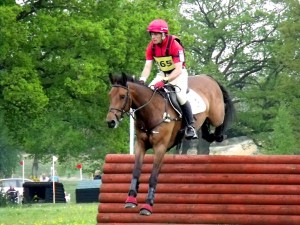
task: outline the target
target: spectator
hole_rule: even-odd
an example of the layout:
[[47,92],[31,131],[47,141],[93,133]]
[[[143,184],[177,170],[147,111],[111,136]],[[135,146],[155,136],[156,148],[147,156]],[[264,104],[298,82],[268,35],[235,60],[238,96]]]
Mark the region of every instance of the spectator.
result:
[[49,180],[50,180],[48,176],[47,177],[45,173],[43,173],[40,177],[40,181],[43,182],[49,182]]
[[55,181],[53,182],[59,182],[59,175],[58,177],[56,170],[53,177],[53,174],[50,179],[50,183],[51,182]]
[[8,192],[12,192],[16,191],[13,186],[10,186],[8,190],[7,189],[7,194]]
[[6,193],[8,197],[10,202],[14,203],[18,203],[19,192],[15,190],[16,189],[12,186],[10,186],[10,187],[7,191]]
[[101,179],[100,170],[97,170],[95,171],[94,180]]

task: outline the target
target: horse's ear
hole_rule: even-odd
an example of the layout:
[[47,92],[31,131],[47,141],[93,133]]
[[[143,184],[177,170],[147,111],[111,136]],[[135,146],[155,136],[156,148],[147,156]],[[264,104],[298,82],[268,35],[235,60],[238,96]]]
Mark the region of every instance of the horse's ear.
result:
[[123,82],[122,82],[125,86],[127,82],[127,76],[123,71],[122,74],[122,78]]
[[109,73],[109,79],[111,84],[114,84],[114,79],[112,73]]

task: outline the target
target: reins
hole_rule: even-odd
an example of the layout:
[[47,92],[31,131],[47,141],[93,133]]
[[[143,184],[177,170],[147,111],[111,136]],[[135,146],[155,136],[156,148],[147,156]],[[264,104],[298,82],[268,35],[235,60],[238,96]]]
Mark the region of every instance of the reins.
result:
[[[135,119],[133,114],[137,111],[147,106],[152,100],[154,96],[157,91],[156,88],[153,92],[153,93],[149,100],[143,105],[142,105],[136,109],[132,109],[132,112],[128,114],[131,116],[132,116],[133,119]],[[128,91],[129,93],[129,90]],[[165,107],[166,109],[166,106]]]
[[[135,120],[137,120],[137,118],[135,118],[134,113],[142,109],[148,105],[153,99],[156,93],[160,93],[155,88],[149,100],[144,104],[135,109],[132,109],[131,113],[130,111],[126,112],[125,109],[127,103],[131,103],[129,101],[131,100],[132,102],[132,99],[130,99],[130,91],[128,87],[123,85],[115,84],[116,85],[112,85],[112,87],[120,87],[126,89],[127,91],[124,103],[121,108],[121,109],[114,108],[110,108],[109,112],[112,112],[113,114],[112,110],[117,110],[115,111],[121,112],[120,119],[118,115],[114,113],[114,114],[118,121],[120,121],[123,119],[124,115],[125,114],[132,117]],[[148,133],[149,132],[153,130],[156,127],[163,123],[163,122],[178,121],[178,118],[170,118],[167,113],[167,103],[168,99],[164,97],[160,94],[163,98],[165,102],[165,107],[163,115],[163,119],[151,128],[150,129],[146,129],[142,128],[141,129]]]

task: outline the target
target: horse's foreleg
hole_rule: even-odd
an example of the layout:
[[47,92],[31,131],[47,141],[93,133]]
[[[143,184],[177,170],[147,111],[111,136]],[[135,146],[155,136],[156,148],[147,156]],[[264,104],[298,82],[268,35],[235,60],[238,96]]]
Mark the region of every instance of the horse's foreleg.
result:
[[152,213],[152,207],[154,204],[155,193],[157,184],[158,176],[162,165],[163,159],[165,153],[164,151],[158,152],[156,149],[155,151],[154,158],[153,167],[149,180],[149,187],[146,202],[147,203],[143,205],[140,211],[140,214],[143,215],[151,215]]
[[143,161],[144,154],[142,155],[138,155],[135,157],[135,161],[134,168],[133,170],[131,183],[129,193],[128,195],[131,196],[136,197],[138,192],[139,186],[139,180],[141,173],[141,172]]
[[131,183],[129,191],[128,196],[125,202],[125,208],[133,208],[137,206],[137,201],[136,197],[138,192],[139,184],[139,178],[140,178],[143,161],[144,155],[145,155],[145,151],[141,151],[136,148],[135,161],[134,168],[133,170]]

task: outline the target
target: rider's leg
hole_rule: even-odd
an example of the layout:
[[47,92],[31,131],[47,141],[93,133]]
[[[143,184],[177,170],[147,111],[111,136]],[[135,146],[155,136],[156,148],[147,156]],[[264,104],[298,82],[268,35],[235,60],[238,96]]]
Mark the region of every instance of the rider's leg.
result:
[[186,134],[185,134],[187,139],[194,139],[198,138],[196,131],[193,125],[194,121],[193,115],[192,112],[190,103],[187,100],[186,103],[182,105],[181,106],[181,110],[182,108],[183,115],[186,121],[187,126],[186,130]]
[[192,112],[190,103],[187,100],[188,77],[187,69],[183,69],[181,75],[177,77],[174,81],[171,82],[171,84],[175,85],[175,89],[177,97],[178,100],[183,113],[183,116],[185,120],[187,125],[186,132],[186,138],[188,139],[192,139],[198,138],[196,131],[193,125],[194,120]]

